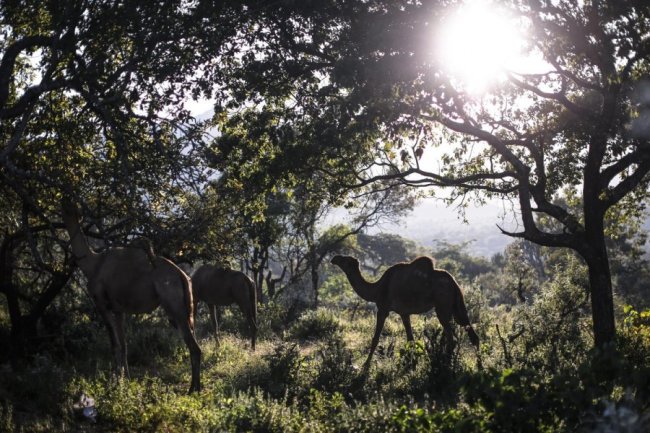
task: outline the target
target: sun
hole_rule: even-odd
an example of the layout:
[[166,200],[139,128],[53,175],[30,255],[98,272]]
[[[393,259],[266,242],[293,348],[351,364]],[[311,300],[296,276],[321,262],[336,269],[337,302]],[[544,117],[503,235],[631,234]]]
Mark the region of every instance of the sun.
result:
[[465,1],[457,8],[450,10],[436,36],[437,54],[438,60],[449,75],[462,83],[467,90],[474,93],[482,93],[504,76],[505,71],[515,69],[522,63],[525,37],[521,24],[492,1]]

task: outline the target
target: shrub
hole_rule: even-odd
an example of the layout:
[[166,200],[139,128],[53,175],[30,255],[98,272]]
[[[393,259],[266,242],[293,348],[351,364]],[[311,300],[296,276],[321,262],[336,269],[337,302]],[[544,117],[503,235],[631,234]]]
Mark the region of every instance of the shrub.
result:
[[645,433],[650,431],[650,414],[641,412],[633,403],[624,401],[618,403],[608,400],[603,400],[604,409],[598,413],[590,414],[582,424],[583,429],[595,433],[625,432],[628,433]]
[[317,373],[312,386],[319,390],[325,391],[331,393],[337,392],[350,391],[350,386],[356,376],[356,370],[353,364],[352,352],[346,346],[339,332],[329,336],[322,345],[319,346],[315,358],[317,362]]
[[11,431],[15,431],[15,425],[13,417],[13,406],[10,401],[2,400],[0,403],[0,431],[10,432]]
[[269,373],[262,385],[262,389],[268,392],[272,397],[281,397],[285,395],[290,398],[296,396],[299,392],[296,388],[299,378],[302,361],[297,344],[280,343],[274,347],[273,352],[263,356],[264,360],[269,363]]
[[640,311],[636,311],[632,306],[626,305],[623,310],[624,314],[619,336],[619,346],[626,359],[634,365],[650,367],[650,310]]
[[286,307],[278,302],[270,301],[267,303],[262,305],[258,305],[257,321],[258,327],[258,339],[271,338],[275,335],[280,335],[284,330],[287,324],[288,314]]
[[559,418],[553,408],[555,401],[551,399],[552,395],[534,372],[527,370],[512,370],[506,369],[502,371],[492,370],[485,373],[467,377],[464,386],[464,392],[468,402],[477,408],[481,408],[485,413],[481,416],[487,421],[488,431],[554,431],[559,427],[556,423],[565,418],[566,413]]
[[456,345],[452,353],[448,353],[445,338],[442,329],[438,328],[430,328],[425,331],[425,352],[428,362],[428,391],[432,396],[448,398],[451,394],[455,395],[457,391],[458,370],[460,365],[459,360],[459,345]]
[[543,371],[550,375],[567,368],[572,368],[586,359],[589,344],[583,332],[586,326],[582,326],[588,319],[588,296],[577,269],[558,273],[556,277],[531,306],[523,305],[514,310],[514,329],[512,335],[499,337],[504,356],[503,360],[506,368],[522,368]]
[[302,315],[290,329],[289,334],[292,338],[297,339],[309,340],[320,339],[330,336],[340,331],[341,327],[338,321],[331,312],[321,309],[317,310],[312,310]]

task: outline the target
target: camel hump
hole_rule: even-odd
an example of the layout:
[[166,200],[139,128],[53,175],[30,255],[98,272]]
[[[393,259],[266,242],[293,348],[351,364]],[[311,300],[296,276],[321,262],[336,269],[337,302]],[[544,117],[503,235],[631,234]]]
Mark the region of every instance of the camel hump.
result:
[[129,243],[128,248],[139,249],[145,252],[151,264],[155,267],[156,263],[157,256],[155,254],[152,241],[146,237],[142,236],[136,238]]
[[410,267],[413,271],[413,274],[419,278],[430,280],[435,272],[433,260],[429,257],[423,256],[415,259],[410,263]]

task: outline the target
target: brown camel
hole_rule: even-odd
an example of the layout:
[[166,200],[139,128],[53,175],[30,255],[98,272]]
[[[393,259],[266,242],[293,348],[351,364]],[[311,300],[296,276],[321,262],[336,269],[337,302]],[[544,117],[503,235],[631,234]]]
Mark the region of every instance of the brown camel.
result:
[[161,305],[171,320],[181,332],[190,354],[192,373],[190,392],[200,391],[200,366],[201,350],[194,337],[193,308],[191,282],[188,276],[170,261],[162,257],[154,256],[141,248],[111,248],[99,253],[92,250],[81,228],[79,211],[75,205],[64,200],[62,204],[62,213],[64,222],[69,235],[73,254],[78,265],[88,280],[88,290],[100,315],[107,327],[115,359],[117,373],[128,375],[127,350],[124,332],[124,316],[128,313],[148,313]]
[[330,262],[340,267],[346,275],[355,292],[362,298],[377,305],[376,327],[368,357],[364,365],[364,369],[368,368],[379,339],[386,318],[391,311],[398,313],[404,325],[408,341],[414,341],[410,320],[410,314],[421,314],[435,308],[438,319],[442,325],[447,342],[447,350],[450,351],[453,346],[453,330],[451,324],[452,316],[457,323],[465,328],[473,345],[478,349],[479,339],[469,321],[461,290],[453,277],[447,271],[434,269],[433,261],[427,257],[419,257],[409,263],[399,263],[392,266],[374,283],[366,281],[360,273],[359,261],[353,257],[336,255]]
[[192,276],[192,283],[194,298],[194,314],[196,314],[198,301],[207,302],[216,339],[218,343],[218,307],[230,305],[236,303],[248,321],[251,332],[251,346],[253,351],[255,350],[257,329],[256,317],[257,313],[257,295],[254,282],[242,272],[207,264],[198,268]]

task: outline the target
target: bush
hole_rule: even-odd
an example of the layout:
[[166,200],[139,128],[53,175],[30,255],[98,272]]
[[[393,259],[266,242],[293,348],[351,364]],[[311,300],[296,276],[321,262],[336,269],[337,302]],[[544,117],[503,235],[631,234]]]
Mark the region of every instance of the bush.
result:
[[15,431],[15,425],[13,417],[13,406],[10,401],[2,400],[0,403],[0,431],[8,432]]
[[459,345],[456,345],[451,355],[447,351],[445,337],[441,328],[430,328],[425,333],[426,342],[425,345],[425,353],[427,357],[427,376],[428,378],[427,389],[430,395],[436,397],[446,399],[452,398],[457,394],[458,380],[458,376],[460,365],[460,358]]
[[274,347],[273,352],[263,356],[264,360],[269,363],[269,373],[262,385],[262,389],[266,391],[272,396],[277,398],[284,396],[291,398],[297,396],[299,392],[297,388],[299,381],[302,359],[297,344],[280,343]]
[[550,282],[543,292],[530,306],[522,305],[514,310],[512,334],[499,337],[499,345],[503,351],[504,367],[530,369],[542,371],[550,375],[567,368],[573,368],[586,359],[590,343],[585,336],[583,330],[588,327],[589,297],[577,270],[563,272],[559,272],[556,278]]
[[317,373],[312,386],[319,390],[331,393],[349,391],[351,392],[350,386],[353,382],[356,376],[356,370],[353,364],[352,352],[346,346],[339,332],[328,337],[323,344],[319,346],[315,358],[317,362]]
[[287,308],[280,303],[274,301],[270,301],[267,303],[262,305],[258,305],[257,321],[258,327],[258,339],[266,339],[271,338],[277,335],[281,335],[287,325],[288,315]]
[[464,392],[468,402],[475,408],[479,409],[484,413],[480,416],[486,421],[487,431],[502,431],[506,432],[523,431],[558,431],[564,424],[563,420],[576,418],[576,413],[571,413],[573,407],[566,402],[564,407],[560,403],[564,394],[556,395],[541,379],[536,373],[529,370],[511,370],[507,369],[502,371],[491,370],[481,374],[466,377]]
[[634,365],[641,367],[641,366],[650,367],[650,310],[641,311],[637,311],[631,306],[628,305],[623,308],[624,315],[619,335],[619,346],[626,359]]
[[650,431],[650,413],[644,413],[635,407],[634,403],[625,401],[617,403],[609,400],[603,400],[604,409],[598,413],[590,414],[582,424],[583,429],[595,433],[625,432],[628,433],[645,433]]
[[289,330],[289,334],[293,339],[311,340],[322,339],[332,335],[340,331],[341,327],[338,321],[331,312],[322,309],[309,311],[301,316],[297,321]]

